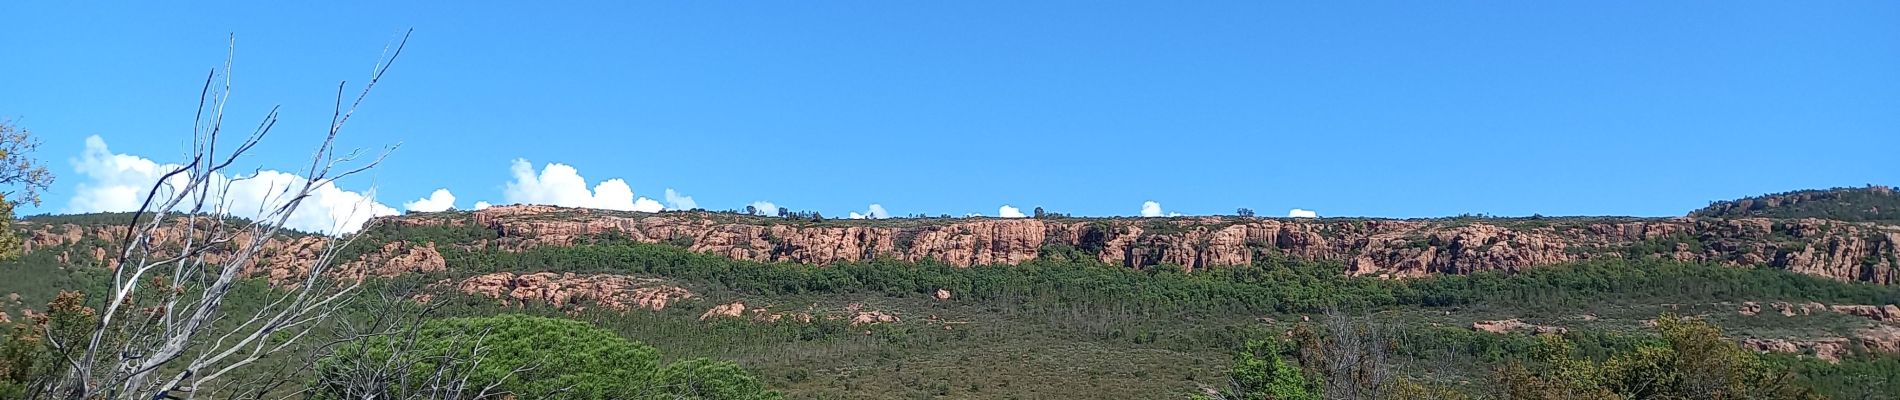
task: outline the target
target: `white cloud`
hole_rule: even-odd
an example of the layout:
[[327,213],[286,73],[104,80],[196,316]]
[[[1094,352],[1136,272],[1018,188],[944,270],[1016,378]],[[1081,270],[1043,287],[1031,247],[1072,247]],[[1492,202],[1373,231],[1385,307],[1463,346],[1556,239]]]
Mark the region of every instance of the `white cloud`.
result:
[[1153,201],[1145,201],[1141,207],[1140,216],[1145,217],[1160,217],[1164,215],[1160,203]]
[[750,206],[754,207],[754,214],[764,216],[776,216],[777,212],[778,206],[773,203],[766,201],[756,201],[749,204]]
[[474,203],[473,208],[475,210],[483,210],[492,207],[492,205],[485,201],[478,201]]
[[634,204],[631,210],[641,212],[655,213],[665,210],[665,207],[660,202],[645,197],[641,197],[634,201]]
[[999,209],[998,216],[1004,218],[1023,218],[1027,216],[1022,213],[1020,209],[1007,205],[1002,205]]
[[435,190],[428,197],[405,203],[402,205],[406,210],[412,212],[439,212],[454,209],[455,196],[448,190],[444,188]]
[[[103,139],[96,135],[86,138],[85,148],[80,157],[71,160],[75,170],[82,178],[64,212],[72,213],[136,211],[162,175],[180,166],[175,164],[161,164],[138,156],[112,153]],[[299,230],[332,233],[356,232],[369,218],[398,214],[397,210],[373,200],[373,191],[367,194],[343,190],[328,182],[314,189],[285,223],[286,227]],[[222,202],[212,211],[251,219],[289,199],[289,193],[308,183],[304,177],[273,170],[262,170],[248,176],[229,176],[214,174],[209,181],[208,193],[223,194]],[[185,180],[184,176],[175,176],[156,194],[162,200],[178,194]]]
[[868,209],[865,213],[861,214],[857,212],[850,212],[848,218],[853,219],[880,219],[889,218],[888,212],[879,204],[873,203],[868,206]]
[[581,207],[644,212],[658,212],[665,208],[657,201],[643,197],[636,198],[630,186],[623,180],[616,178],[600,182],[590,191],[587,187],[587,182],[573,166],[557,163],[548,163],[537,176],[531,163],[524,159],[516,159],[512,166],[513,180],[506,185],[503,196],[507,202],[521,204],[546,204],[570,207]]
[[1316,211],[1294,208],[1289,211],[1287,216],[1291,218],[1318,218]]
[[664,190],[664,197],[667,209],[676,210],[690,210],[700,208],[692,197],[682,195],[673,189],[669,188]]

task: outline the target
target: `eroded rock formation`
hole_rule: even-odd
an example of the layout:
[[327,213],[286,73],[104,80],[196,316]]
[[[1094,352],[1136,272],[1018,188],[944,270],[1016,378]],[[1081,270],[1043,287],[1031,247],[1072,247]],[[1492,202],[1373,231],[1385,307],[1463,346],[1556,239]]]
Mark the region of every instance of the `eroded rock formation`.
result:
[[[1675,260],[1777,268],[1839,280],[1900,284],[1900,226],[1812,219],[1564,218],[1395,220],[1379,219],[1274,219],[1219,217],[1080,219],[1028,219],[878,220],[814,222],[699,212],[640,213],[527,205],[494,207],[470,213],[431,213],[379,218],[368,226],[448,225],[492,231],[497,238],[466,243],[368,243],[377,248],[339,266],[336,273],[350,278],[447,269],[438,249],[494,247],[511,250],[570,245],[608,234],[646,243],[668,243],[699,252],[752,261],[825,264],[883,257],[908,261],[932,260],[959,266],[1025,263],[1049,249],[1069,249],[1106,263],[1135,267],[1169,264],[1195,269],[1248,264],[1271,255],[1341,262],[1351,275],[1409,277],[1491,270],[1518,270],[1559,263],[1640,255]],[[27,251],[49,250],[70,263],[116,267],[118,226],[22,223]],[[266,241],[265,253],[244,268],[280,284],[304,275],[327,239],[319,236],[287,235]],[[177,232],[160,232],[159,241],[176,239]]]
[[[95,266],[117,269],[125,230],[123,226],[65,224],[43,224],[22,222],[24,251],[58,251],[56,258],[64,265]],[[240,268],[245,276],[263,276],[275,286],[300,281],[330,243],[327,237],[316,235],[280,235],[265,240],[258,253]],[[355,259],[342,260],[331,270],[334,277],[352,279],[374,276],[385,277],[407,273],[442,271],[446,269],[446,263],[433,243],[413,244],[401,241],[383,243],[377,250],[361,252]],[[162,249],[175,245],[188,234],[184,224],[175,224],[155,230],[153,237],[154,247]],[[235,258],[231,244],[211,247],[205,254],[205,261],[212,264],[223,264]],[[249,234],[237,234],[229,243],[248,243],[253,239]],[[204,240],[203,232],[198,232],[198,240]]]
[[1248,264],[1269,253],[1340,262],[1354,275],[1409,277],[1488,270],[1514,270],[1574,261],[1624,257],[1633,252],[1672,260],[1773,267],[1840,280],[1893,284],[1900,281],[1895,245],[1900,243],[1900,226],[1820,220],[1637,218],[1475,220],[1391,220],[1369,219],[1297,220],[1209,217],[1156,219],[1049,220],[1025,219],[963,219],[940,221],[802,223],[776,219],[700,213],[631,213],[531,205],[495,207],[469,214],[420,218],[392,217],[391,222],[416,225],[463,224],[494,230],[500,237],[493,245],[516,250],[549,245],[569,245],[593,236],[615,233],[639,242],[684,244],[689,250],[751,261],[824,264],[886,257],[909,261],[934,260],[954,265],[1016,264],[1037,258],[1048,245],[1077,249],[1107,263],[1134,267],[1173,263],[1189,269]]
[[694,294],[680,287],[665,284],[659,280],[607,274],[583,275],[550,272],[519,274],[501,272],[475,276],[462,281],[456,288],[463,293],[503,300],[504,304],[540,303],[562,308],[584,309],[587,303],[618,311],[638,309],[663,310],[672,303],[695,298]]
[[1793,354],[1810,354],[1816,358],[1830,362],[1838,362],[1844,357],[1850,354],[1850,340],[1843,338],[1825,338],[1810,340],[1749,338],[1740,340],[1740,344],[1745,348],[1760,352],[1771,352]]

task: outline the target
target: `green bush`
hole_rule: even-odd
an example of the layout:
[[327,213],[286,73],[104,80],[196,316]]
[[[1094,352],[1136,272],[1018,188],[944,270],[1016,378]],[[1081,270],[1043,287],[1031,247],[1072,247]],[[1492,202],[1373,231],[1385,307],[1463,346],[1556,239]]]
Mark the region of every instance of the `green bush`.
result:
[[695,359],[662,366],[658,350],[580,321],[510,314],[490,317],[441,319],[427,322],[411,335],[381,337],[350,344],[318,363],[318,390],[332,399],[367,394],[346,386],[358,365],[396,365],[395,371],[408,371],[408,379],[382,379],[391,397],[422,391],[436,377],[465,377],[469,388],[462,396],[472,398],[482,388],[494,386],[490,394],[503,392],[521,398],[608,399],[768,399],[780,396],[766,389],[759,380],[732,363]]

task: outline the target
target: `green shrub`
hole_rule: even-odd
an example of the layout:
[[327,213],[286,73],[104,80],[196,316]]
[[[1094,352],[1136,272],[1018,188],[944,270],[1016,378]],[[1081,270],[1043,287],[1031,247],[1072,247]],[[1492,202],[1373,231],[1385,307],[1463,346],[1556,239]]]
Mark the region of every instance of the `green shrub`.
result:
[[347,345],[318,364],[318,391],[333,399],[371,394],[345,386],[361,365],[395,365],[394,371],[407,371],[409,379],[387,382],[391,398],[424,390],[438,376],[465,377],[469,388],[462,396],[472,398],[480,388],[494,386],[492,393],[505,393],[521,398],[610,399],[760,399],[777,398],[779,394],[766,390],[758,379],[732,363],[695,359],[662,366],[658,350],[580,321],[510,314],[490,317],[440,319],[425,323],[412,335],[384,336]]

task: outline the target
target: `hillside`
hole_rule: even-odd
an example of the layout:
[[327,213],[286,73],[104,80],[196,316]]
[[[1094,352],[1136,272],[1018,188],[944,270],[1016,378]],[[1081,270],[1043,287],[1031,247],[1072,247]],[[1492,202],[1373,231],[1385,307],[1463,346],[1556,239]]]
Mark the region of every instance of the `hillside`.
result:
[[1760,218],[1813,218],[1843,221],[1900,223],[1900,198],[1890,186],[1871,185],[1858,188],[1838,188],[1818,190],[1802,190],[1748,197],[1740,199],[1714,202],[1707,207],[1690,212],[1690,217],[1729,218],[1755,217]]
[[[809,220],[704,212],[639,213],[538,206],[501,206],[473,212],[424,213],[378,219],[362,232],[336,274],[421,290],[406,298],[439,306],[444,317],[524,313],[583,320],[681,356],[734,359],[792,398],[1181,398],[1226,386],[1233,352],[1249,342],[1349,319],[1374,324],[1395,344],[1389,365],[1401,376],[1471,394],[1486,394],[1490,371],[1531,356],[1540,331],[1579,342],[1579,353],[1600,356],[1649,342],[1657,316],[1676,313],[1720,325],[1734,342],[1770,354],[1777,368],[1806,372],[1802,381],[1831,395],[1876,398],[1900,391],[1900,282],[1895,273],[1900,226],[1806,218],[1595,218],[1295,219],[1220,217],[1136,218]],[[0,292],[21,295],[0,308],[18,317],[62,288],[89,288],[111,267],[124,214],[27,218],[19,224],[29,249],[25,259],[4,264]],[[270,241],[267,259],[247,268],[262,288],[298,281],[320,237],[292,234]]]
[[[1890,284],[1900,283],[1899,226],[1810,219],[1740,218],[1736,219],[1542,218],[1490,219],[1285,219],[1222,217],[1063,219],[1008,219],[986,218],[810,221],[703,212],[640,213],[538,206],[502,206],[480,211],[419,214],[378,219],[363,233],[386,246],[399,242],[489,246],[516,251],[548,246],[568,246],[603,237],[623,237],[634,242],[664,244],[738,260],[822,265],[885,258],[908,262],[934,261],[958,266],[1018,264],[1047,256],[1076,254],[1106,264],[1133,268],[1172,265],[1189,271],[1250,264],[1261,258],[1281,256],[1342,263],[1348,276],[1411,277],[1484,271],[1516,271],[1571,262],[1636,257],[1780,269],[1837,280]],[[432,246],[398,246],[370,256],[386,258],[439,258]],[[72,224],[61,237],[43,229],[29,234],[34,246],[72,241],[85,226]],[[295,276],[293,266],[265,265],[275,276]],[[444,233],[442,237],[411,237],[421,231]],[[375,267],[394,273],[406,267],[386,264]]]

